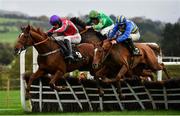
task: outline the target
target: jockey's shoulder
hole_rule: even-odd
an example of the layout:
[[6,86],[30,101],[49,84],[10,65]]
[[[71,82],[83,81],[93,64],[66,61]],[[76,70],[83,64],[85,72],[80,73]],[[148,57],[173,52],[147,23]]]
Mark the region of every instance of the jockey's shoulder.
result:
[[70,21],[71,20],[66,17],[64,17],[60,19],[62,20],[60,21],[66,21],[66,20]]

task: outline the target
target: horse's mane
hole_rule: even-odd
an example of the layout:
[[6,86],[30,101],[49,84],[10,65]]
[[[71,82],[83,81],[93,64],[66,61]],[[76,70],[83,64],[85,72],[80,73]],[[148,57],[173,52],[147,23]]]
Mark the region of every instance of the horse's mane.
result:
[[71,21],[76,25],[77,25],[83,28],[84,30],[86,26],[86,23],[77,17],[73,17],[69,20]]
[[45,38],[48,36],[43,32],[41,28],[37,27],[39,28],[35,28],[32,26],[30,26],[31,30],[39,34]]

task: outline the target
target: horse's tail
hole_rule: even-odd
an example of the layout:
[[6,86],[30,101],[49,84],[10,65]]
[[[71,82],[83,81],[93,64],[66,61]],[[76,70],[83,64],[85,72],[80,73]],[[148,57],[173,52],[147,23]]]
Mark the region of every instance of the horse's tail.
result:
[[161,57],[161,49],[159,45],[155,43],[146,43],[146,45],[150,47],[154,52],[156,55],[156,56],[160,55]]

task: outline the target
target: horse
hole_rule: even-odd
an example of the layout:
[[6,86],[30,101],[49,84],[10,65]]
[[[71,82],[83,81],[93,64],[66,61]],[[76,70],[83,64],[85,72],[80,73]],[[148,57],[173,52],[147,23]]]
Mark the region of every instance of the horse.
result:
[[[140,70],[140,71],[144,73],[139,73],[139,76],[145,74],[145,75],[149,74],[150,76],[152,72],[157,72],[155,71],[163,70],[165,73],[168,79],[170,79],[170,77],[163,63],[158,63],[158,61],[155,52],[152,50],[156,47],[147,44],[137,43],[135,43],[135,46],[139,48],[141,55],[142,56],[131,56],[131,55],[126,47],[121,43],[114,45],[111,44],[110,40],[103,40],[105,41],[101,42],[97,45],[96,46],[94,53],[93,64],[92,64],[94,69],[96,69],[100,67],[108,68],[111,73],[114,73],[115,77],[114,75],[115,78],[106,80],[103,82],[110,83],[116,82],[118,86],[117,87],[118,91],[121,97],[121,93],[120,86],[121,88],[120,81],[125,77],[127,77],[124,75],[133,74],[133,70],[138,69],[140,65]],[[103,71],[101,70],[100,70],[96,72],[96,76],[100,75],[99,74],[103,75]]]
[[30,97],[30,93],[29,93],[32,82],[36,79],[43,76],[43,75],[50,74],[52,75],[51,79],[49,83],[50,87],[58,91],[64,90],[63,89],[60,85],[60,87],[56,86],[56,82],[61,78],[65,78],[63,77],[65,73],[73,71],[77,69],[85,71],[90,71],[91,75],[94,75],[94,71],[92,68],[92,64],[94,49],[94,45],[89,43],[83,43],[76,46],[74,47],[81,53],[82,57],[78,62],[75,62],[70,64],[65,61],[63,52],[62,52],[60,47],[52,38],[48,37],[45,33],[40,31],[40,29],[36,29],[29,25],[21,29],[22,31],[18,37],[16,43],[14,47],[15,54],[17,55],[21,53],[24,50],[31,46],[34,46],[38,53],[38,59],[37,57],[38,66],[39,66],[36,72],[32,74],[28,82],[26,90],[26,97],[28,98]]

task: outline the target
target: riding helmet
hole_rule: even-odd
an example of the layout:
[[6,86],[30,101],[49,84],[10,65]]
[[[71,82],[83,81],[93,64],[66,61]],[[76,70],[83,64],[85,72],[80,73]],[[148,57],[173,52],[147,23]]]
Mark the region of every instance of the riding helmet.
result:
[[56,15],[52,15],[50,18],[50,24],[53,26],[57,24],[61,25],[62,23],[60,17]]

